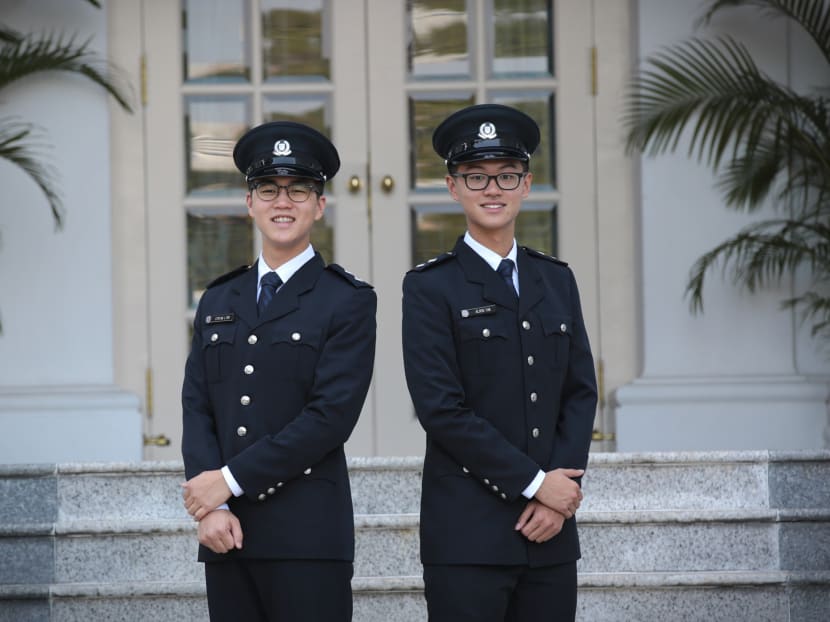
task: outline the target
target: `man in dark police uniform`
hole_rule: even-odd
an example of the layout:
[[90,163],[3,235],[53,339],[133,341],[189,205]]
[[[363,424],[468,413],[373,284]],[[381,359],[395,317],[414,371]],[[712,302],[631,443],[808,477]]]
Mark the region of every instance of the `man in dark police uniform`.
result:
[[198,522],[199,560],[204,562],[211,620],[336,622],[351,620],[354,541],[352,501],[343,446],[355,426],[370,383],[374,357],[376,296],[372,288],[335,264],[327,265],[310,245],[310,231],[325,209],[324,185],[340,168],[336,148],[319,132],[295,122],[271,122],[251,129],[237,143],[232,157],[248,182],[247,207],[262,237],[262,252],[257,262],[220,277],[209,285],[198,306],[183,388],[183,453],[187,482],[183,484],[185,508]]
[[411,270],[403,281],[403,344],[407,383],[419,418],[427,434],[421,505],[421,552],[430,622],[573,621],[576,608],[576,562],[580,553],[574,514],[582,497],[578,481],[586,465],[597,399],[594,367],[573,274],[566,263],[515,243],[515,219],[532,183],[528,160],[540,141],[538,125],[523,112],[504,106],[483,104],[460,110],[446,119],[433,133],[433,147],[446,160],[448,192],[464,209],[468,229],[454,249]]

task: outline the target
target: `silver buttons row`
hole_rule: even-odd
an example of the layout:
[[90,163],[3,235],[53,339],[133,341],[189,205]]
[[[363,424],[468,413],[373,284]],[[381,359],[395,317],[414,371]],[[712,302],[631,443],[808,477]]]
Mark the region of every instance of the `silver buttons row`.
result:
[[[491,484],[490,480],[487,478],[485,478],[481,481],[490,488],[493,492],[499,494],[500,490],[497,484]],[[505,500],[507,499],[507,494],[501,491],[500,497]],[[463,473],[468,474],[470,473],[468,469],[464,466],[462,466]]]

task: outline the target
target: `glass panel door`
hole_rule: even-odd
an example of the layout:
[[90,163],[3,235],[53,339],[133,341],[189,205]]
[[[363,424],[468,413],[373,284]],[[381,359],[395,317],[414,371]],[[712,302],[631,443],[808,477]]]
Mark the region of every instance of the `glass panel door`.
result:
[[[564,57],[576,58],[590,46],[590,4],[581,0],[336,0],[181,0],[181,4],[145,1],[148,68],[148,236],[152,245],[148,270],[150,305],[150,363],[157,385],[154,429],[173,430],[171,447],[149,457],[176,458],[180,431],[179,393],[190,324],[197,300],[209,280],[257,257],[257,237],[245,211],[244,184],[229,155],[236,140],[249,126],[273,119],[289,119],[309,124],[332,138],[340,153],[342,167],[327,189],[326,217],[313,232],[313,244],[324,255],[374,284],[378,295],[378,345],[373,385],[348,449],[351,454],[417,455],[423,452],[423,433],[413,414],[404,378],[400,344],[401,280],[410,267],[451,247],[464,229],[463,212],[449,197],[444,184],[445,166],[431,148],[432,129],[448,114],[468,104],[491,102],[512,105],[530,114],[540,124],[543,139],[533,158],[534,187],[519,219],[518,242],[552,253],[563,253],[569,262],[593,267],[591,204],[592,170],[590,95],[586,86],[587,63],[561,62]],[[578,270],[582,292],[591,290],[589,269]]]

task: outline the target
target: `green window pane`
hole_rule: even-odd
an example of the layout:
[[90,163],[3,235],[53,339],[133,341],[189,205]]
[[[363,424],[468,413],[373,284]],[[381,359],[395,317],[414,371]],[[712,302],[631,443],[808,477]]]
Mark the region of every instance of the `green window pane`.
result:
[[533,174],[533,186],[537,189],[548,190],[557,189],[556,163],[555,108],[555,97],[551,92],[547,91],[539,92],[506,92],[492,94],[492,102],[513,107],[526,113],[536,121],[540,128],[541,140],[539,145],[531,157],[531,170]]
[[196,306],[207,284],[217,277],[241,265],[250,264],[254,257],[254,229],[246,211],[239,215],[199,215],[191,213],[187,215],[188,258],[188,279],[189,305]]
[[311,232],[311,243],[315,250],[320,253],[327,263],[331,263],[335,261],[334,233],[334,209],[331,205],[327,205],[323,218],[315,222]]
[[263,79],[269,81],[306,79],[307,80],[327,80],[330,76],[331,35],[329,2],[325,0],[262,0],[262,41]]
[[408,48],[408,69],[410,78],[421,79],[452,78],[467,77],[471,75],[471,56],[468,41],[468,14],[465,0],[410,0],[407,4],[407,20],[410,32],[410,39]]
[[185,96],[185,124],[186,192],[193,197],[226,196],[237,196],[245,190],[244,178],[234,165],[232,155],[234,145],[251,124],[249,98],[242,96],[218,96]]
[[[413,265],[417,265],[453,248],[459,236],[463,235],[466,229],[466,220],[462,209],[457,203],[437,206],[416,206],[411,209],[412,233]],[[557,248],[557,230],[556,207],[548,204],[524,202],[516,222],[516,238],[519,245],[528,246],[545,253],[555,255]]]
[[184,81],[207,83],[247,82],[250,78],[250,64],[247,50],[248,28],[247,2],[240,0],[184,0],[182,5],[183,39],[184,56],[183,61]]
[[493,77],[501,78],[537,76],[549,76],[553,74],[552,5],[551,0],[493,0],[493,17],[491,25],[492,54],[490,72]]
[[557,214],[555,205],[531,202],[526,201],[523,205],[516,221],[516,231],[515,235],[518,245],[527,246],[555,257],[558,251]]
[[453,95],[449,98],[430,94],[411,95],[409,102],[410,128],[410,161],[411,173],[410,177],[413,188],[423,190],[445,189],[446,166],[443,161],[432,148],[432,135],[435,128],[452,113],[475,102],[472,94],[466,95],[462,93]]

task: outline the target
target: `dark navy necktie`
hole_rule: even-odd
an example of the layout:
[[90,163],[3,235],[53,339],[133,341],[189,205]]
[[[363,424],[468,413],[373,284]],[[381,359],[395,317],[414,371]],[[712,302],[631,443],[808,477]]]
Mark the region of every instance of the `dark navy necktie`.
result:
[[514,262],[509,259],[502,259],[496,270],[504,280],[513,295],[518,297],[516,289],[514,285],[513,278]]
[[283,283],[282,281],[276,272],[271,271],[262,276],[260,283],[261,289],[258,304],[258,314],[262,315],[264,311],[270,302],[277,290]]

